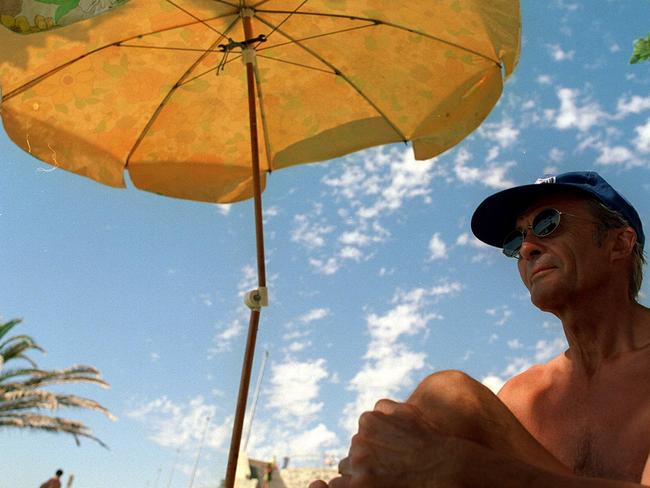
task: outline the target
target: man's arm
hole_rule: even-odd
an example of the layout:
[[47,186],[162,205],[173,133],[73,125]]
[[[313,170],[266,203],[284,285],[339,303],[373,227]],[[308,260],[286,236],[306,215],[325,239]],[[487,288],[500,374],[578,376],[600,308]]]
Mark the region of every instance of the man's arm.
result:
[[[359,431],[353,438],[348,458],[341,463],[342,476],[331,481],[329,485],[320,481],[311,484],[309,488],[427,488],[454,488],[461,486],[476,488],[586,488],[640,488],[645,485],[629,482],[579,477],[563,471],[553,471],[526,463],[512,456],[490,449],[470,440],[440,434],[437,428],[429,422],[417,408],[408,404],[381,400],[374,411],[364,413],[359,420]],[[641,483],[648,482],[646,473]]]

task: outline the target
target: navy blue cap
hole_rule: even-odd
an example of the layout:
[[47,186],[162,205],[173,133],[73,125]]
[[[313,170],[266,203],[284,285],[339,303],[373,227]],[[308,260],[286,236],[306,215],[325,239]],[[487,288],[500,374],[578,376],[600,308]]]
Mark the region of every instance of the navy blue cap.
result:
[[479,205],[472,216],[471,225],[472,230],[476,237],[487,244],[498,247],[502,247],[505,236],[515,228],[517,218],[539,198],[563,190],[570,190],[585,194],[596,199],[610,209],[619,212],[632,228],[636,231],[638,244],[643,248],[645,240],[642,224],[639,215],[632,205],[596,172],[583,171],[585,172],[569,172],[554,176],[539,179],[533,184],[519,186],[504,190],[488,197]]

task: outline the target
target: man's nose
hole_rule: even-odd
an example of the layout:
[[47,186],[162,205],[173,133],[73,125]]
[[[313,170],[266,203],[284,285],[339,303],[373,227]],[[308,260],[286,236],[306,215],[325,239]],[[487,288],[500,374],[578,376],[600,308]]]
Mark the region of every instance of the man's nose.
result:
[[522,259],[526,259],[525,260],[533,258],[541,254],[543,245],[540,238],[536,236],[531,232],[527,232],[523,239],[521,247],[519,253]]

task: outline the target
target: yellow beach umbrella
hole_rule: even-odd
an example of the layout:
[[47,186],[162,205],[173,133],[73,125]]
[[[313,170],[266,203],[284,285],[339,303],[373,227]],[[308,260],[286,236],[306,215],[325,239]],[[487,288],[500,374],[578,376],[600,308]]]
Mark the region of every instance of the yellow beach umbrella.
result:
[[259,287],[246,294],[251,316],[225,486],[233,485],[260,311],[266,300],[261,194],[267,173],[293,165],[326,160],[375,145],[411,141],[416,159],[428,159],[452,147],[481,124],[499,98],[505,78],[513,72],[519,56],[520,24],[518,0],[217,0],[131,0],[109,13],[44,33],[24,36],[0,30],[0,74],[2,123],[13,141],[38,159],[113,187],[123,187],[125,169],[137,188],[169,196],[223,204],[254,197]]

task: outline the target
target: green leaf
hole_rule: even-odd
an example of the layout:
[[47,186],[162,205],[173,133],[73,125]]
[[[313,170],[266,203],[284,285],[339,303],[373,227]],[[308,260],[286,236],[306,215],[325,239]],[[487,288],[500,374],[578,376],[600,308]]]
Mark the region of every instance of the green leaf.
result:
[[59,5],[55,12],[55,16],[54,20],[57,25],[61,18],[69,12],[77,7],[79,3],[79,0],[36,0],[40,3]]
[[650,34],[648,34],[646,38],[642,38],[635,40],[633,54],[630,60],[630,64],[635,64],[641,61],[646,61],[650,60]]

